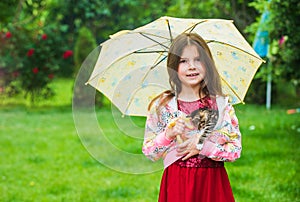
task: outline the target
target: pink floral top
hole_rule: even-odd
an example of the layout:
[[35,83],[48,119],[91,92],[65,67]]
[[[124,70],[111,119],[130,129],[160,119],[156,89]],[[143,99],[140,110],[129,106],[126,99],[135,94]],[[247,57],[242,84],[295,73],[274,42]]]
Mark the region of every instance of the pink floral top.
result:
[[[214,130],[204,142],[202,150],[198,152],[203,162],[208,160],[221,161],[233,161],[240,157],[241,149],[241,135],[239,129],[238,121],[233,106],[227,102],[227,98],[218,96],[215,103],[213,100],[207,99],[198,102],[192,103],[183,102],[179,101],[179,107],[174,97],[172,100],[163,107],[157,108],[159,101],[154,103],[147,116],[144,140],[142,151],[150,159],[155,161],[163,157],[165,166],[166,167],[172,163],[177,162],[182,157],[174,158],[169,158],[176,153],[176,146],[177,144],[176,139],[172,140],[167,139],[165,135],[165,130],[168,124],[173,119],[183,114],[188,114],[196,109],[200,107],[205,107],[218,108],[219,112],[219,120]],[[193,157],[181,166],[193,167],[198,160]],[[173,160],[167,163],[164,161],[171,159]],[[207,166],[211,168],[215,166]]]

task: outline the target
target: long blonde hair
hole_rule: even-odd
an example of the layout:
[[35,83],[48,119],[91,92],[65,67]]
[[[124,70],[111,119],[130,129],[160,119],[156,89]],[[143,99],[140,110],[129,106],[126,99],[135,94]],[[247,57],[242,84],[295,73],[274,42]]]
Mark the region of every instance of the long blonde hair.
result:
[[152,100],[148,107],[148,111],[152,105],[155,100],[160,99],[158,107],[166,105],[166,103],[176,95],[180,93],[182,88],[181,83],[178,77],[178,68],[181,56],[184,48],[189,45],[195,45],[200,55],[200,59],[206,69],[206,73],[203,80],[200,84],[199,97],[201,97],[201,93],[206,96],[211,95],[209,96],[223,95],[221,85],[221,80],[213,60],[213,58],[209,48],[205,41],[202,37],[195,33],[183,33],[176,37],[170,47],[168,54],[167,65],[169,77],[169,81],[171,89],[162,93]]

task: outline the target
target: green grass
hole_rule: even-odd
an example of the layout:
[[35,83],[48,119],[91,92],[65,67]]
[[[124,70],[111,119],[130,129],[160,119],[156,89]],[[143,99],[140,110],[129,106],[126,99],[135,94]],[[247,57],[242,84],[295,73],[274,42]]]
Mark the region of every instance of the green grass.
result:
[[55,79],[50,85],[50,86],[54,91],[55,96],[49,99],[40,99],[33,104],[35,105],[32,105],[29,98],[25,99],[23,95],[21,94],[11,98],[3,97],[2,98],[0,93],[0,104],[1,108],[6,108],[17,107],[17,108],[21,106],[24,107],[28,107],[32,109],[37,108],[41,109],[42,108],[47,108],[45,109],[54,108],[61,108],[70,107],[72,102],[72,91],[74,83],[74,81],[70,79]]
[[[74,123],[71,105],[72,87],[73,83],[69,80],[58,80],[55,84],[57,96],[53,99],[41,102],[34,106],[29,106],[28,102],[20,99],[1,100],[0,105],[0,201],[6,202],[41,201],[100,201],[117,202],[121,201],[146,202],[157,201],[162,170],[146,174],[129,174],[136,170],[141,172],[146,168],[140,151],[142,138],[144,118],[120,118],[119,114],[113,117],[109,107],[97,109],[95,114],[84,112],[79,112],[78,123]],[[286,110],[276,106],[269,111],[262,106],[250,105],[237,105],[236,109],[243,137],[243,148],[242,157],[234,163],[226,163],[226,166],[235,197],[237,202],[264,201],[281,202],[300,201],[300,181],[299,172],[300,114],[287,115]],[[94,118],[97,122],[101,133],[95,128],[90,127]],[[153,165],[153,170],[162,167]],[[129,157],[132,153],[139,157]],[[111,148],[119,148],[119,152]],[[86,129],[81,125],[87,125]]]
[[286,110],[279,108],[275,108],[269,111],[259,106],[247,105],[249,106],[239,106],[236,111],[239,118],[241,129],[243,136],[243,148],[242,157],[236,162],[231,164],[227,164],[228,173],[232,182],[233,190],[237,198],[240,201],[300,201],[300,178],[298,174],[299,166],[300,120],[299,114],[287,115]]

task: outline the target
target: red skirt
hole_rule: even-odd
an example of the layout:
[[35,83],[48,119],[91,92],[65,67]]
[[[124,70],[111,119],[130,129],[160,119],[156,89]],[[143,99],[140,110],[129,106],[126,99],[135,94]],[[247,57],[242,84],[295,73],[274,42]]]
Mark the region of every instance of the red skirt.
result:
[[210,167],[184,167],[175,162],[164,170],[160,187],[159,202],[234,202],[234,199],[230,184],[227,173],[224,166]]

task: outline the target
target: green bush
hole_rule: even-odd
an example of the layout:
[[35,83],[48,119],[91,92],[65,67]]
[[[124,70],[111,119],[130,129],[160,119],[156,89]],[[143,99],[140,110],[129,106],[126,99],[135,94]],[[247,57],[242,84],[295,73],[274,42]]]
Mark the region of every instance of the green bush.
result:
[[6,32],[1,32],[1,41],[3,45],[0,49],[0,55],[3,59],[0,64],[3,74],[1,83],[2,90],[4,94],[13,95],[16,93],[24,92],[25,97],[29,96],[32,103],[38,98],[48,98],[53,95],[53,91],[49,86],[53,79],[60,72],[61,65],[72,64],[72,59],[73,51],[68,48],[67,42],[64,42],[61,31],[54,26],[42,27],[42,30],[30,30],[23,26],[9,26]]
[[87,57],[97,46],[96,40],[95,39],[91,31],[86,27],[82,27],[79,31],[78,37],[75,44],[74,53],[75,70],[75,74],[77,74],[82,64]]
[[[85,84],[88,80],[96,63],[97,58],[99,54],[99,51],[94,49],[98,46],[97,45],[96,41],[91,31],[87,27],[82,27],[79,31],[78,37],[75,44],[74,53],[75,71],[73,71],[81,77],[77,79],[76,85],[75,83],[74,87],[74,91],[73,102],[76,106],[86,106],[93,105],[94,99],[90,99],[93,95],[95,91],[91,86],[86,86]],[[103,96],[97,93],[96,100],[102,106],[102,100]]]

